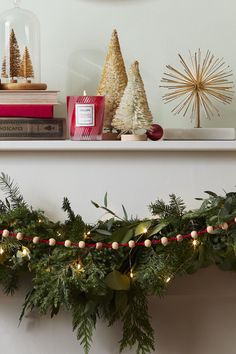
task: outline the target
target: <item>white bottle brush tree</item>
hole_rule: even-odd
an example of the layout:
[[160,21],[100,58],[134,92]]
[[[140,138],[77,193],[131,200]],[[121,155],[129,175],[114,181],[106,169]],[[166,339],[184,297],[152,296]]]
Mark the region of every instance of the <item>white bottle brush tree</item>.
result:
[[136,60],[132,65],[128,74],[128,82],[127,86],[125,90],[119,106],[116,112],[115,117],[112,123],[113,127],[119,131],[120,131],[120,134],[137,134],[139,129],[143,129],[148,130],[153,123],[153,119],[152,114],[149,108],[144,86],[139,70],[139,64]]

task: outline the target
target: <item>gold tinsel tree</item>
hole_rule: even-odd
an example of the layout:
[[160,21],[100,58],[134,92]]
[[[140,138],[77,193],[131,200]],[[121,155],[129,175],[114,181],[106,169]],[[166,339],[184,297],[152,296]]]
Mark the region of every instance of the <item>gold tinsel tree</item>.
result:
[[120,47],[118,35],[116,30],[113,30],[111,39],[102,74],[101,80],[99,86],[97,90],[97,95],[104,95],[106,98],[105,115],[104,126],[105,130],[112,131],[112,124],[111,124],[127,84],[127,76],[123,58]]
[[6,69],[6,57],[5,55],[3,59],[2,66],[1,77],[4,78],[8,78],[7,72]]
[[153,122],[153,119],[148,103],[142,78],[141,77],[139,69],[139,64],[136,60],[132,65],[128,74],[128,83],[123,96],[112,123],[113,126],[122,133],[130,133],[135,134],[138,129],[143,129],[148,130]]
[[31,57],[29,51],[30,50],[26,47],[25,47],[23,55],[21,62],[19,76],[25,78],[26,80],[29,78],[34,78],[34,72]]
[[15,78],[19,77],[19,75],[21,59],[19,47],[14,30],[12,28],[10,35],[10,76],[13,82],[15,79]]

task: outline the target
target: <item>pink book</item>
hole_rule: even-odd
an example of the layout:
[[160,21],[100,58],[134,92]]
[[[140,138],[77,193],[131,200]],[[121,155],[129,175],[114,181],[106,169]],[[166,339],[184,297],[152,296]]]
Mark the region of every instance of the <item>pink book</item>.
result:
[[53,118],[54,109],[54,105],[0,105],[0,117],[20,117],[39,118]]

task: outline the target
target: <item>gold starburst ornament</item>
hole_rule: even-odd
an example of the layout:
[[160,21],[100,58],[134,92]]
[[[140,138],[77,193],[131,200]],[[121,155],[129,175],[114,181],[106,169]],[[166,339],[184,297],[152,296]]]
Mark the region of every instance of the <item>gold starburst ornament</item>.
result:
[[226,104],[232,103],[233,93],[232,70],[226,64],[223,58],[221,59],[217,58],[208,50],[204,58],[199,48],[199,50],[193,54],[190,53],[189,63],[179,54],[181,69],[179,70],[169,65],[165,66],[169,69],[165,72],[161,82],[165,84],[161,86],[169,90],[163,97],[164,102],[167,103],[177,100],[179,100],[178,104],[172,109],[173,114],[178,114],[182,113],[184,117],[190,112],[191,119],[195,118],[195,127],[200,129],[201,116],[203,113],[208,120],[215,115],[220,116],[220,113],[217,107],[217,101]]

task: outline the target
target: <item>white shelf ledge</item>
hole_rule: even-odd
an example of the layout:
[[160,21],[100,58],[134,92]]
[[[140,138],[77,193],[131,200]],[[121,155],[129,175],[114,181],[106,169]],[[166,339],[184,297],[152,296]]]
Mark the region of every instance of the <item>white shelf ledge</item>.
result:
[[4,151],[9,152],[25,151],[32,152],[50,151],[55,152],[81,152],[86,151],[84,152],[109,151],[123,152],[132,151],[155,152],[161,151],[165,152],[172,151],[192,152],[193,151],[236,151],[236,141],[159,141],[155,142],[151,141],[143,142],[131,142],[109,141],[72,141],[68,140],[62,141],[48,141],[0,141],[0,153]]

